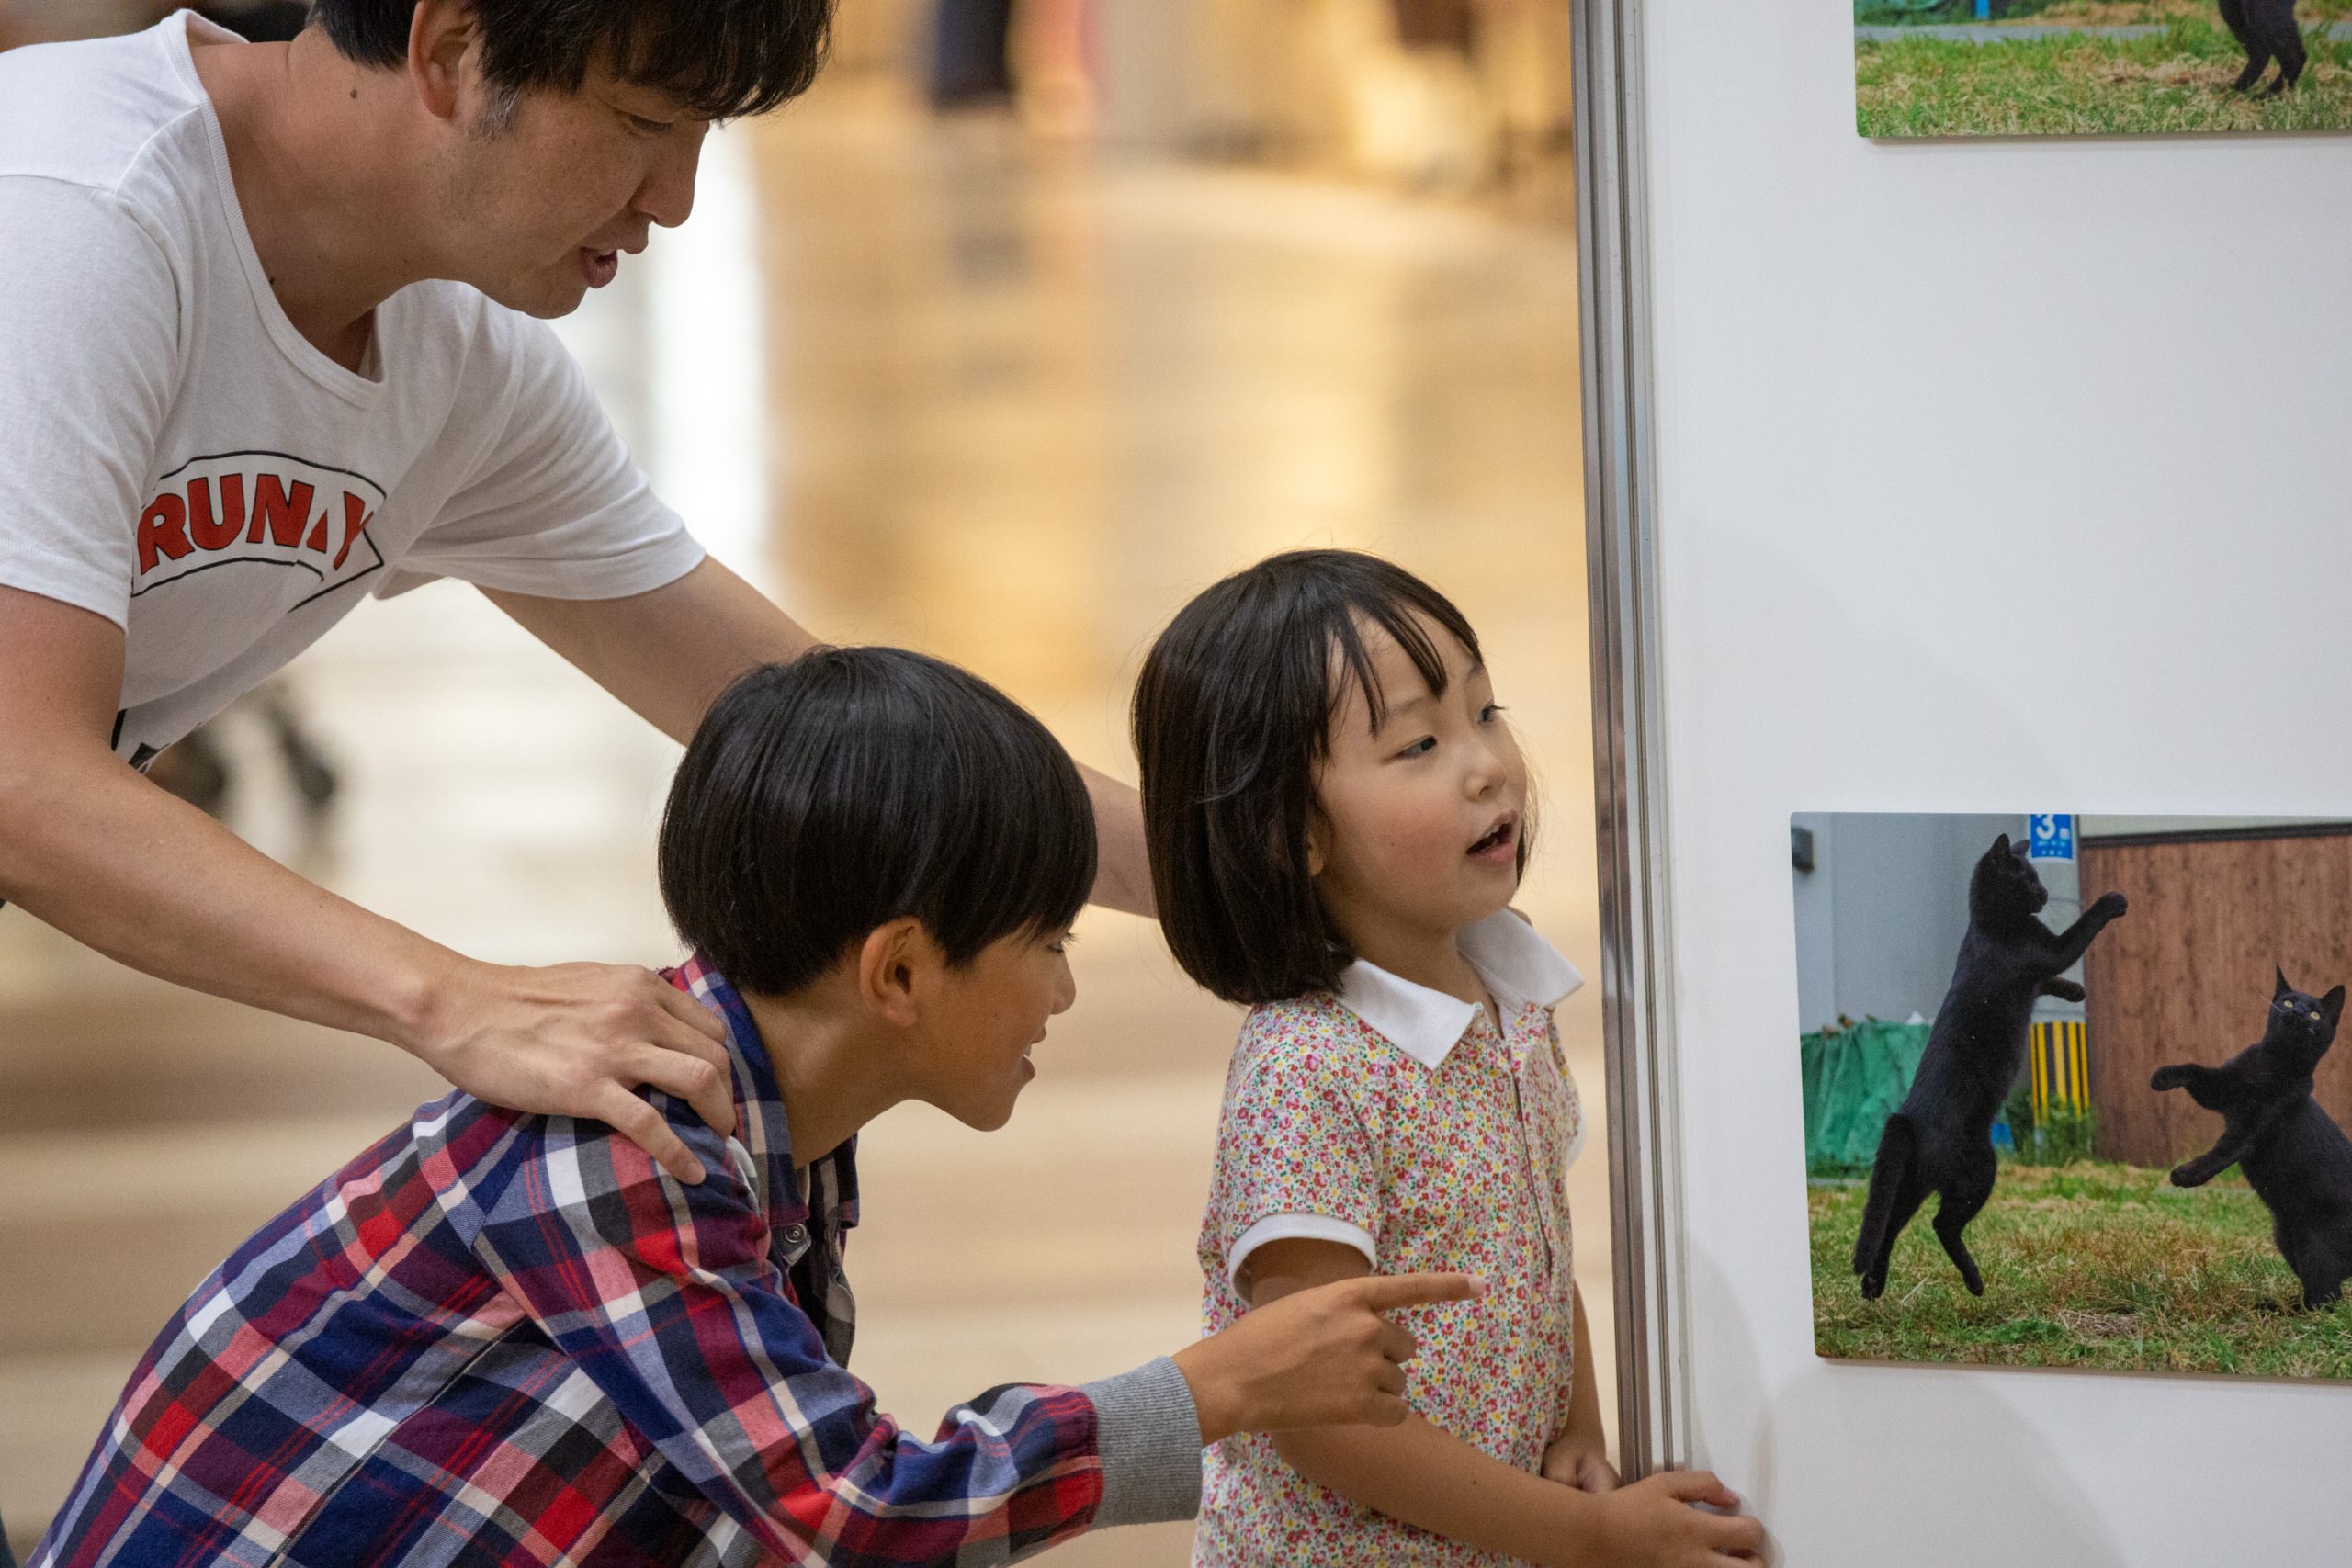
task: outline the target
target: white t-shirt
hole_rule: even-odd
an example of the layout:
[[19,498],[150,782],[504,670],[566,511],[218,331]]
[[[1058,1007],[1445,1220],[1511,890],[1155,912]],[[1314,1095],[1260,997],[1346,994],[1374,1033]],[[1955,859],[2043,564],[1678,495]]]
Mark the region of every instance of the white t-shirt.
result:
[[422,282],[379,307],[366,375],[345,369],[298,334],[267,285],[235,198],[220,128],[190,58],[190,38],[233,38],[184,12],[130,38],[21,49],[0,56],[0,584],[85,607],[125,627],[128,660],[114,746],[138,765],[285,664],[371,592],[389,595],[445,574],[514,592],[582,600],[633,595],[677,580],[703,553],[631,463],[578,368],[547,327],[454,282]]

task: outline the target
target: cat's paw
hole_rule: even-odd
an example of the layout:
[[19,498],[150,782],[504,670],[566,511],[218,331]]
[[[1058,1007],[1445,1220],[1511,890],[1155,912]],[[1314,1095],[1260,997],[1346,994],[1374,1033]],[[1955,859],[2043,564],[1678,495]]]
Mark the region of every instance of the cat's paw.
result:
[[2211,1173],[2199,1168],[2194,1161],[2174,1168],[2168,1178],[2173,1185],[2183,1188],[2193,1188],[2202,1185],[2211,1179]]
[[2188,1067],[2183,1065],[2171,1065],[2158,1068],[2152,1076],[2149,1081],[2151,1089],[2161,1092],[2183,1086],[2189,1081],[2190,1075]]
[[2120,917],[2128,912],[2129,906],[2127,897],[2120,892],[2111,891],[2101,896],[2094,904],[2089,911],[2093,916],[2110,920]]
[[2044,984],[2041,988],[2042,994],[2062,1000],[2079,1003],[2086,999],[2085,987],[2076,982],[2062,978],[2055,978]]
[[1863,1275],[1860,1284],[1860,1292],[1864,1300],[1875,1300],[1880,1298],[1883,1292],[1885,1280],[1883,1274]]

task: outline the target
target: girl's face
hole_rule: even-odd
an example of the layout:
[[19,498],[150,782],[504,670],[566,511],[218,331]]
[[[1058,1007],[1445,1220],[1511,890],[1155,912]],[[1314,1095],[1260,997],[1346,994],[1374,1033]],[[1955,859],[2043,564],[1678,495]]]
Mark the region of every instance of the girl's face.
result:
[[1316,777],[1318,817],[1310,832],[1311,863],[1327,911],[1357,949],[1446,936],[1506,907],[1517,889],[1527,786],[1525,762],[1497,704],[1488,674],[1451,635],[1422,623],[1443,657],[1448,683],[1442,695],[1432,694],[1405,650],[1374,626],[1362,630],[1386,703],[1384,722],[1374,730],[1366,696],[1351,682],[1332,721],[1328,753]]

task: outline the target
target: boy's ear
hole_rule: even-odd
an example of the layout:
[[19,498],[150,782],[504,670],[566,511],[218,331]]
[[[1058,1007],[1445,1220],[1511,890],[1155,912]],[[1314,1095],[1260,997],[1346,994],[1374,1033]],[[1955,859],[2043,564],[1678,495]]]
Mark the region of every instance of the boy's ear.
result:
[[858,950],[858,995],[888,1021],[899,1028],[911,1027],[920,1017],[916,998],[921,969],[936,959],[936,948],[919,921],[910,917],[888,922],[871,931]]

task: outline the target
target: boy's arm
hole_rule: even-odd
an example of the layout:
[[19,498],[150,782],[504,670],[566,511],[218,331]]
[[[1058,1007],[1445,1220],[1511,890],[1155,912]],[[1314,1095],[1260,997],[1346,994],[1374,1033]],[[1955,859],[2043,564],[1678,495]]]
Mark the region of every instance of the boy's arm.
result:
[[1121,1376],[1081,1388],[1001,1386],[950,1413],[931,1442],[910,1436],[876,1409],[871,1391],[828,1358],[820,1336],[768,1260],[768,1222],[716,1135],[680,1101],[654,1095],[650,1100],[713,1174],[703,1185],[688,1188],[600,1123],[555,1118],[530,1132],[537,1149],[492,1204],[473,1246],[476,1257],[650,1445],[774,1554],[852,1568],[955,1563],[969,1542],[1022,1554],[1093,1527],[1190,1517],[1197,1507],[1202,1443],[1242,1428],[1402,1417],[1400,1362],[1412,1355],[1410,1337],[1378,1314],[1401,1307],[1479,1293],[1465,1276],[1398,1277],[1324,1291]]
[[967,1543],[990,1540],[1022,1554],[1101,1524],[1191,1517],[1197,1501],[1200,1438],[1182,1374],[1164,1359],[1095,1389],[1001,1386],[950,1412],[932,1442],[911,1436],[876,1409],[871,1390],[829,1359],[820,1334],[768,1259],[769,1223],[717,1136],[676,1100],[652,1098],[711,1176],[688,1188],[599,1122],[551,1118],[536,1136],[537,1150],[484,1215],[474,1255],[648,1443],[774,1556],[857,1568],[953,1562]]

